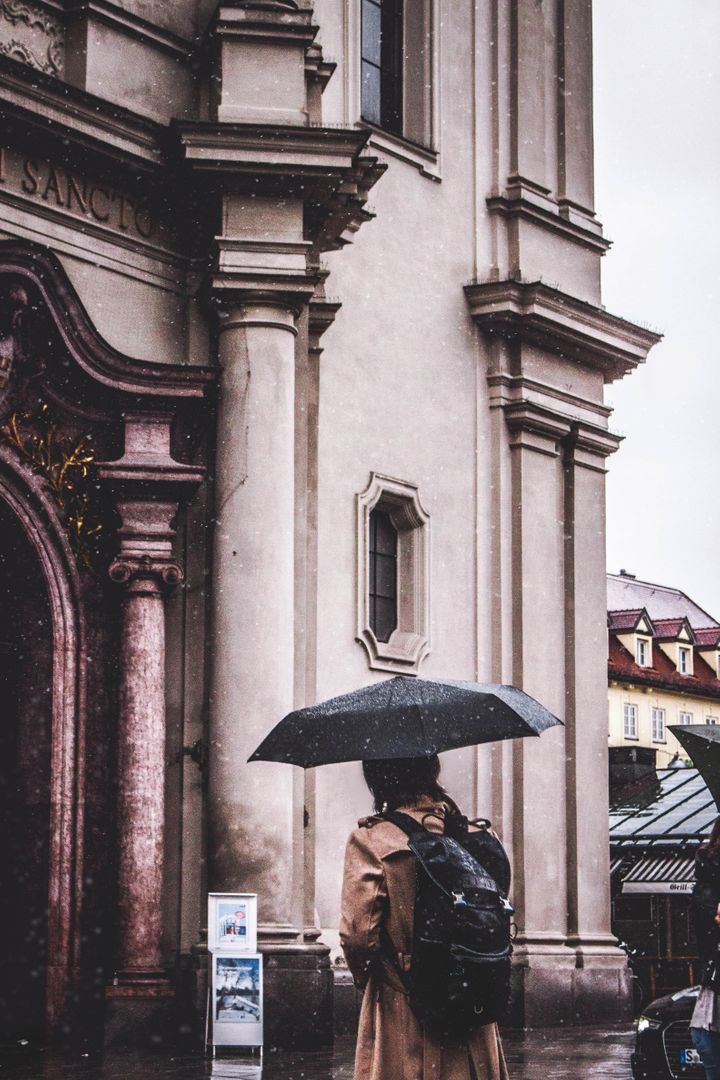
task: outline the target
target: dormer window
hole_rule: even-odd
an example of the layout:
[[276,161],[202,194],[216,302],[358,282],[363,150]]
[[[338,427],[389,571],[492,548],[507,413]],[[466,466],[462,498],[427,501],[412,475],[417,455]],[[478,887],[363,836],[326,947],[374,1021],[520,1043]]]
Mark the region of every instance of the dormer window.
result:
[[687,675],[692,675],[691,651],[689,647],[680,646],[678,650],[678,670],[680,674]]
[[644,638],[638,637],[636,644],[636,662],[639,667],[651,667],[650,654],[650,644],[648,640]]

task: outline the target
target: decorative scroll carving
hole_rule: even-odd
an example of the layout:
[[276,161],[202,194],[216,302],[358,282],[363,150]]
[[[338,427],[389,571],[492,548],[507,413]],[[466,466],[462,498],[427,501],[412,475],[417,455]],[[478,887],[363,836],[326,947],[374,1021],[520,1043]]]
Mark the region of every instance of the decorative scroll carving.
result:
[[14,27],[25,26],[33,33],[30,41],[24,41],[15,37],[0,44],[0,54],[12,57],[50,75],[63,76],[63,41],[61,24],[44,12],[23,0],[0,0],[0,17]]
[[134,578],[152,578],[157,579],[157,584],[172,588],[181,583],[184,577],[183,571],[179,564],[170,560],[154,559],[146,555],[135,559],[120,556],[113,561],[108,570],[111,580],[117,584],[127,584]]

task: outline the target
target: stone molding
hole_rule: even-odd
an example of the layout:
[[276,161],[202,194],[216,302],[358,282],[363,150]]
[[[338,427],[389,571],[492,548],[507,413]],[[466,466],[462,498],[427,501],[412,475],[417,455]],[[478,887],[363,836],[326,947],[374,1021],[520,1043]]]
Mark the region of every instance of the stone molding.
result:
[[[170,556],[173,531],[170,526],[179,501],[191,494],[204,477],[205,467],[178,462],[171,456],[171,429],[174,413],[127,412],[124,417],[124,454],[117,460],[97,463],[98,476],[116,494],[123,522],[118,531],[121,542],[121,557],[142,558],[147,554],[165,559]],[[142,537],[140,546],[133,546],[130,541]]]
[[215,376],[211,369],[192,365],[156,363],[131,358],[110,346],[97,332],[60,262],[48,249],[32,242],[0,241],[0,274],[25,282],[30,282],[39,293],[73,360],[82,373],[94,383],[94,393],[113,392],[128,395],[127,404],[139,397],[148,397],[162,403],[177,403],[179,399],[201,400]]
[[[236,188],[261,195],[266,190],[296,198],[302,195],[307,207],[307,231],[316,251],[336,250],[350,242],[359,227],[374,216],[366,207],[369,191],[386,169],[373,157],[361,156],[370,133],[356,130],[266,124],[198,122],[187,121],[175,125],[187,164],[198,176],[231,181]],[[234,240],[223,249],[221,239],[219,248],[226,260],[230,259],[233,249],[249,254],[253,250],[247,241]]]
[[593,212],[572,204],[569,200],[556,200],[549,190],[520,176],[508,177],[508,184],[503,193],[489,196],[486,200],[488,210],[507,219],[521,219],[557,233],[563,238],[602,255],[610,248],[611,242],[602,236],[602,227]]
[[196,43],[166,29],[109,0],[65,0],[65,9],[70,20],[92,19],[97,22],[170,54],[180,60],[189,61],[194,54]]
[[[357,620],[356,639],[365,649],[370,669],[416,675],[422,662],[430,651],[430,554],[429,515],[421,503],[417,485],[372,471],[367,488],[356,496],[357,562]],[[379,642],[370,626],[369,603],[369,521],[371,511],[379,506],[389,514],[398,534],[398,626],[387,642]]]
[[219,5],[209,29],[210,34],[253,42],[293,45],[310,48],[320,28],[312,22],[312,10],[300,9],[296,3],[278,0],[268,3],[261,0],[223,0]]
[[520,400],[504,406],[506,422],[511,434],[510,439],[510,449],[530,449],[554,457],[562,454],[566,465],[585,467],[596,471],[605,472],[605,459],[618,449],[623,438],[596,424],[579,421],[561,412],[528,400]]
[[325,292],[325,283],[329,275],[329,270],[318,267],[315,273],[316,279],[315,290],[309,304],[309,354],[318,359],[323,351],[320,341],[323,335],[333,323],[342,305],[339,301],[329,300]]
[[539,281],[531,282],[504,280],[473,283],[464,288],[473,319],[484,333],[502,338],[529,342],[540,346],[565,358],[603,372],[606,383],[622,377],[644,361],[651,347],[661,339],[661,335],[606,312],[603,308],[590,304]]
[[30,71],[11,59],[0,56],[0,85],[1,113],[5,124],[16,126],[23,135],[29,130],[39,132],[49,145],[66,140],[90,156],[106,161],[130,163],[136,168],[158,172],[167,159],[167,130],[164,126],[85,91],[68,85],[40,71]]

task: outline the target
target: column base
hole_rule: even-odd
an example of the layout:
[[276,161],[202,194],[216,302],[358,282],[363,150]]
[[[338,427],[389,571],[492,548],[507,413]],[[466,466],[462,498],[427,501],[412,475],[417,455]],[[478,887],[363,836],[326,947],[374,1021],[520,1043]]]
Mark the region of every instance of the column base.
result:
[[178,1043],[187,1040],[193,1031],[179,1014],[175,988],[165,973],[156,969],[134,969],[130,971],[119,972],[105,991],[104,1049],[109,1050],[141,1048],[145,1049],[177,1047]]
[[330,951],[327,946],[317,943],[294,944],[261,942],[258,949],[264,956],[265,1041],[266,1050],[275,1047],[285,1049],[312,1049],[332,1044],[334,1016],[333,1009],[333,975],[329,959]]
[[614,944],[609,944],[603,941],[554,945],[526,942],[516,947],[513,970],[513,999],[508,1021],[508,1026],[532,1028],[546,1026],[618,1023],[632,1019],[632,979],[625,954]]

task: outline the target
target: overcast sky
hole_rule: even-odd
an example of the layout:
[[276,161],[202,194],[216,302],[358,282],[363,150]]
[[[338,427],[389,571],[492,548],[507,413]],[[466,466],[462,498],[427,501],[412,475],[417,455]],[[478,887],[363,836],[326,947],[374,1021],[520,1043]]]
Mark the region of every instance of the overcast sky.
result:
[[603,261],[603,301],[608,310],[664,332],[664,341],[652,350],[647,364],[607,390],[608,402],[616,409],[610,425],[627,439],[610,461],[608,484],[608,570],[624,568],[644,579],[682,588],[720,620],[720,236],[720,0],[595,0],[595,101],[596,209],[613,246]]

